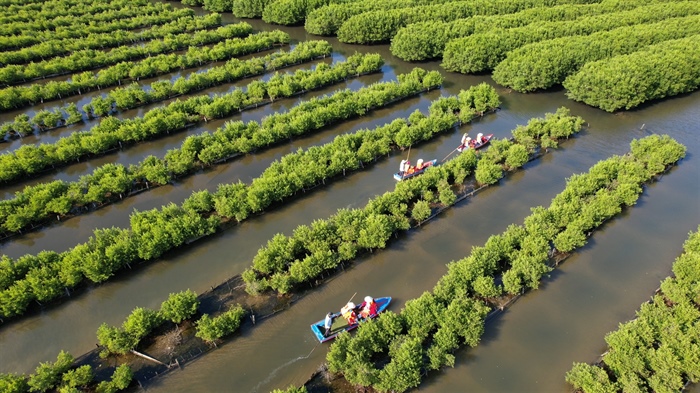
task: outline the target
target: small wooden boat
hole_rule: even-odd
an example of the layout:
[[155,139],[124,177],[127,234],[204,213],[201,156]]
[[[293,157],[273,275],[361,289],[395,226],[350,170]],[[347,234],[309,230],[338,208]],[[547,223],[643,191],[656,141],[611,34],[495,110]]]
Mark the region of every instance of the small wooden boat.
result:
[[[337,312],[337,316],[334,320],[331,330],[327,336],[324,336],[325,329],[324,324],[324,320],[319,321],[311,325],[311,329],[316,337],[321,343],[330,341],[344,331],[349,331],[358,327],[363,321],[352,325],[348,325],[345,319]],[[377,304],[377,314],[383,312],[389,305],[392,299],[391,297],[381,297],[373,299]]]
[[395,180],[400,181],[408,179],[421,174],[429,167],[436,165],[437,161],[437,159],[433,159],[433,160],[426,162],[424,162],[422,167],[420,170],[416,170],[410,173],[402,172],[398,172],[393,175]]
[[457,151],[461,152],[466,149],[472,148],[475,150],[477,150],[487,145],[494,135],[495,134],[487,134],[489,135],[484,135],[485,140],[484,142],[475,144],[475,146],[471,147],[469,147],[464,144],[460,144],[460,145],[457,149]]

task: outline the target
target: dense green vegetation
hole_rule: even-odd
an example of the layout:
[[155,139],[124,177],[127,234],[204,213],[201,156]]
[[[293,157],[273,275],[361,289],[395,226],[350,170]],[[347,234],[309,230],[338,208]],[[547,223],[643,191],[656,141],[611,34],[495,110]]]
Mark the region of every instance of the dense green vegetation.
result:
[[0,52],[0,64],[23,64],[32,61],[41,60],[57,56],[62,56],[77,51],[89,49],[103,49],[127,45],[132,45],[137,42],[143,42],[155,39],[168,37],[175,34],[188,33],[220,26],[222,17],[218,14],[209,14],[204,16],[180,18],[162,25],[157,25],[138,32],[122,30],[108,33],[94,34],[87,37],[80,38],[47,40],[40,43],[13,51]]
[[[643,24],[700,13],[700,4],[696,2],[684,2],[654,4],[630,10],[586,17],[571,21],[533,23],[522,27],[490,31],[450,41],[444,49],[442,66],[447,70],[468,73],[486,71],[494,69],[512,52],[529,44],[543,41],[542,46],[549,40],[560,37],[575,36],[572,40],[589,41],[588,34],[615,29],[625,26],[631,26],[625,31],[640,29],[651,32],[664,21],[648,28]],[[540,59],[534,56],[512,61],[520,64],[532,64],[533,59]],[[573,52],[572,54],[585,59],[586,53]],[[569,38],[561,38],[558,42],[570,42]],[[600,35],[591,35],[592,40]],[[583,52],[592,51],[586,47]],[[528,51],[524,47],[520,53]],[[558,55],[552,55],[558,59],[553,61],[559,61]],[[537,69],[544,68],[538,64]]]
[[354,3],[358,0],[274,0],[266,5],[262,13],[262,18],[265,22],[284,25],[299,25],[303,24],[308,14],[314,10],[330,4],[340,4],[344,5],[350,3]]
[[696,15],[688,17],[668,19],[658,23],[630,26],[584,36],[564,37],[527,45],[512,52],[494,69],[493,78],[499,84],[510,87],[520,92],[528,92],[540,89],[545,89],[562,83],[567,76],[576,72],[586,63],[619,55],[629,54],[643,49],[649,45],[700,34],[700,16]]
[[3,12],[0,16],[0,23],[5,24],[16,22],[26,22],[36,20],[40,21],[45,19],[52,20],[57,20],[59,26],[69,22],[67,17],[82,17],[88,15],[92,16],[91,20],[102,22],[109,19],[109,15],[103,15],[104,12],[124,9],[129,3],[123,0],[109,3],[103,2],[82,3],[78,9],[76,6],[63,8],[51,7],[43,7],[29,11],[27,10],[17,10],[11,13]]
[[[287,139],[292,135],[299,136],[354,115],[358,104],[351,101],[376,93],[364,104],[367,111],[386,105],[392,100],[418,94],[420,89],[404,89],[397,95],[384,95],[385,101],[379,102],[377,92],[387,92],[392,84],[379,84],[353,93],[346,90],[327,97],[300,104],[286,113],[278,113],[268,118],[266,124],[236,122],[230,123],[210,134],[206,133],[187,138],[179,149],[171,149],[162,160],[150,155],[141,162],[128,167],[118,164],[106,164],[95,169],[92,174],[83,176],[76,182],[55,181],[26,187],[13,198],[0,201],[0,227],[6,233],[16,233],[46,221],[52,217],[81,212],[89,206],[100,206],[116,200],[121,200],[125,194],[168,183],[189,174],[202,167],[211,165],[241,154],[264,148]],[[275,76],[261,86],[267,90],[287,85],[309,86],[305,79],[310,79],[328,84],[336,82],[356,73],[361,66],[366,71],[377,71],[383,62],[378,55],[366,54],[350,56],[347,62],[339,62],[330,67],[318,67],[315,72],[298,71],[281,77]],[[324,116],[323,120],[312,124],[296,124],[285,133],[272,125],[287,121],[294,121],[309,116]],[[326,106],[331,106],[330,113]]]
[[[361,12],[365,12],[378,9],[385,9],[405,7],[413,7],[418,5],[443,3],[455,0],[408,0],[401,2],[383,0],[372,2],[352,0],[276,0],[266,6],[262,14],[263,20],[269,23],[276,23],[282,25],[298,25],[303,24],[308,15],[315,10],[326,6],[330,9],[343,8],[349,8],[342,14],[344,19],[335,21],[338,25],[348,18],[351,13],[354,15]],[[325,14],[329,11],[322,11],[321,13]],[[364,11],[359,11],[364,7]]]
[[[142,45],[133,46],[129,45],[120,46],[109,51],[88,49],[76,51],[65,57],[56,57],[39,62],[22,65],[8,65],[0,69],[0,82],[7,85],[24,82],[49,76],[66,74],[118,64],[123,68],[123,63],[133,60],[140,59],[188,48],[188,54],[193,57],[196,53],[199,64],[213,60],[219,60],[236,55],[250,53],[250,51],[241,51],[240,47],[247,47],[254,45],[251,41],[257,42],[261,37],[269,37],[266,33],[251,35],[246,39],[231,40],[232,38],[245,36],[251,33],[250,25],[246,23],[228,25],[220,27],[215,30],[203,30],[175,35],[159,40],[154,40]],[[179,68],[186,68],[188,63],[183,56],[170,55],[171,60],[177,60]],[[196,48],[200,45],[219,43],[211,48]],[[137,78],[152,75],[144,74],[130,77]],[[286,41],[272,41],[276,43],[288,42],[288,37]],[[85,79],[84,74],[80,79]]]
[[683,39],[664,42],[634,53],[585,64],[579,71],[565,79],[563,85],[568,90],[567,97],[611,112],[621,109],[631,109],[649,100],[669,97],[697,90],[700,86],[700,35],[695,35]]
[[[248,292],[255,293],[272,289],[284,294],[301,284],[310,282],[325,271],[333,270],[340,264],[353,259],[363,252],[385,247],[390,237],[411,227],[411,217],[419,223],[431,214],[430,204],[452,205],[457,199],[450,186],[462,184],[467,175],[473,174],[479,184],[494,184],[504,176],[504,171],[522,167],[539,148],[556,147],[556,139],[569,137],[581,129],[582,120],[569,115],[563,108],[555,114],[549,114],[543,119],[534,119],[525,127],[518,127],[513,133],[515,141],[492,141],[489,150],[478,155],[471,149],[438,167],[430,167],[421,177],[397,184],[396,189],[372,200],[364,209],[342,210],[327,220],[317,220],[310,226],[302,225],[295,230],[292,236],[277,235],[253,258],[253,266],[242,274]],[[404,136],[412,135],[410,142],[417,142],[433,134],[451,129],[458,119],[455,113],[470,113],[467,121],[477,112],[496,107],[499,102],[496,93],[488,85],[481,85],[461,93],[459,98],[452,97],[439,99],[431,105],[428,118],[418,112],[411,115],[410,126],[403,119],[375,130],[373,139],[382,138],[387,145]],[[359,144],[344,143],[350,153],[362,154]],[[359,133],[357,137],[367,137],[369,133]],[[482,107],[477,109],[474,103],[481,103]]]
[[[303,225],[296,229],[290,238],[277,234],[253,259],[253,266],[243,273],[247,291],[251,293],[263,292],[271,289],[283,293],[312,280],[325,271],[332,270],[342,263],[354,258],[357,253],[375,248],[384,248],[389,237],[398,231],[407,229],[408,220],[402,216],[399,208],[396,218],[381,211],[345,210],[326,221],[317,221],[310,227]],[[437,134],[452,130],[457,122],[469,122],[474,118],[498,107],[500,101],[494,89],[486,84],[481,84],[461,93],[459,97],[440,98],[431,105],[428,117],[416,110],[408,119],[397,119],[389,124],[371,130],[363,130],[351,135],[342,135],[326,145],[292,156],[267,170],[262,177],[273,178],[281,184],[293,182],[295,174],[294,166],[315,166],[318,161],[330,162],[325,174],[329,177],[344,173],[346,169],[353,170],[400,147],[404,148],[420,142],[434,138]],[[447,188],[443,193],[453,195]]]
[[[549,208],[537,207],[521,226],[511,225],[503,234],[491,236],[483,247],[474,247],[467,258],[448,264],[448,273],[442,277],[432,291],[408,302],[400,313],[385,312],[377,318],[361,325],[355,337],[344,333],[337,337],[326,356],[330,372],[340,372],[352,384],[372,387],[377,390],[401,392],[419,385],[423,376],[429,371],[455,365],[453,352],[462,345],[477,346],[484,329],[484,319],[492,307],[489,300],[507,293],[511,296],[521,294],[526,288],[537,289],[541,276],[552,269],[548,264],[551,253],[568,253],[584,245],[590,232],[621,212],[623,207],[635,204],[643,189],[643,184],[685,156],[685,147],[666,136],[654,135],[631,143],[631,152],[625,156],[617,156],[600,162],[592,167],[588,174],[576,175],[569,179],[565,190],[554,198]],[[497,151],[493,145],[487,152]]]
[[237,330],[241,323],[242,317],[246,314],[241,305],[238,305],[214,317],[204,313],[201,318],[196,323],[196,337],[200,338],[205,341],[210,343],[214,343],[221,338],[231,334]]
[[[354,170],[359,163],[353,161],[345,162],[341,149],[324,167],[322,160],[308,166],[282,166],[274,163],[272,167],[290,169],[293,173],[285,174],[271,169],[247,186],[240,182],[233,184],[221,184],[215,193],[204,191],[196,192],[179,207],[172,203],[159,209],[131,214],[131,229],[98,229],[89,241],[60,254],[47,251],[34,256],[26,255],[14,262],[5,256],[0,261],[0,315],[7,317],[21,315],[32,301],[49,301],[63,295],[66,289],[74,287],[87,280],[97,283],[105,281],[117,272],[135,262],[149,261],[159,257],[165,252],[210,234],[217,230],[223,222],[230,220],[242,221],[253,214],[261,212],[274,203],[279,203],[300,192],[326,182],[326,178],[345,168]],[[262,124],[237,122],[229,124],[223,135],[240,137],[229,146],[250,146],[250,143],[274,143],[274,138],[285,140],[321,126],[312,119],[327,119],[334,114],[336,121],[353,116],[359,116],[374,108],[440,85],[443,81],[438,73],[416,69],[409,74],[399,75],[398,82],[379,83],[354,92],[341,92],[331,97],[314,100],[296,107],[295,111],[268,117]],[[193,156],[203,156],[196,153],[203,140],[212,140],[210,136],[188,138],[180,151],[165,157],[169,161],[180,157],[186,162]],[[377,154],[373,144],[368,144],[367,149],[370,159]],[[152,167],[156,175],[163,172],[161,167]],[[286,183],[280,183],[280,178],[294,179]],[[210,153],[219,151],[217,146]],[[312,149],[320,154],[321,149]]]
[[[186,53],[181,55],[173,54],[164,54],[151,57],[135,62],[126,61],[93,73],[87,71],[74,75],[70,81],[51,81],[47,83],[10,87],[0,90],[0,108],[5,109],[22,107],[47,100],[59,99],[78,94],[111,86],[119,85],[130,80],[137,80],[141,78],[157,76],[170,72],[200,66],[207,63],[225,60],[238,56],[254,53],[289,43],[289,35],[280,31],[273,31],[253,34],[245,38],[230,39],[210,47],[201,48],[190,47]],[[244,33],[251,28],[246,22],[236,26]]]
[[548,7],[539,7],[528,9],[511,14],[486,16],[482,15],[446,22],[440,21],[432,21],[413,23],[399,29],[391,41],[391,53],[406,61],[419,61],[442,57],[445,46],[451,40],[481,33],[487,33],[500,29],[507,29],[527,25],[531,23],[547,21],[551,22],[573,20],[583,16],[589,16],[635,8],[650,3],[645,0],[606,0],[600,3],[588,4],[567,4]]
[[244,0],[242,1],[233,1],[232,11],[233,15],[239,18],[262,18],[262,13],[266,5],[274,0]]
[[27,31],[46,32],[55,31],[61,28],[71,28],[77,25],[86,25],[93,21],[99,22],[117,19],[129,18],[136,16],[153,13],[159,10],[168,10],[173,8],[168,5],[151,5],[145,2],[141,1],[143,9],[129,7],[127,2],[116,2],[116,8],[104,10],[95,14],[87,13],[82,13],[77,16],[58,16],[54,18],[40,19],[42,18],[32,18],[31,20],[10,22],[0,26],[0,35],[6,36],[16,34],[20,34]]
[[103,349],[99,356],[106,357],[112,354],[125,354],[136,348],[141,340],[148,335],[156,328],[168,321],[178,324],[184,320],[189,319],[196,314],[199,306],[199,300],[194,292],[188,290],[178,293],[171,293],[168,299],[162,303],[161,308],[157,311],[139,307],[133,310],[123,323],[121,328],[112,326],[104,323],[97,329],[97,338]]
[[366,12],[348,18],[337,31],[339,41],[348,43],[367,44],[388,43],[400,28],[412,23],[427,21],[449,21],[476,15],[488,15],[513,13],[527,8],[556,5],[566,3],[586,3],[593,2],[593,0],[475,0],[471,1],[459,1],[451,3],[389,10],[381,10]]
[[171,5],[163,3],[152,3],[141,0],[146,5],[129,7],[128,10],[115,13],[109,22],[101,23],[97,25],[89,24],[80,24],[76,26],[59,27],[54,30],[26,30],[22,27],[13,35],[0,36],[0,50],[16,49],[40,43],[45,40],[86,37],[91,34],[112,32],[142,28],[153,25],[159,25],[167,23],[182,17],[194,17],[194,11],[190,9],[173,10]]
[[[251,82],[245,90],[239,88],[230,93],[212,97],[207,95],[191,97],[183,102],[176,101],[163,108],[157,108],[146,113],[143,118],[121,120],[111,117],[105,119],[91,130],[73,134],[52,145],[43,144],[39,146],[25,145],[12,153],[0,156],[0,163],[20,163],[26,168],[34,168],[33,173],[39,173],[42,167],[64,165],[73,160],[66,160],[65,152],[69,152],[76,160],[93,155],[104,153],[117,147],[124,148],[124,144],[131,144],[172,132],[181,130],[197,122],[226,117],[238,112],[270,102],[282,97],[288,97],[345,80],[350,77],[378,71],[384,62],[377,54],[358,54],[349,57],[348,61],[337,63],[332,66],[322,63],[313,70],[298,70],[292,74],[276,74],[266,82],[261,80]],[[196,158],[208,165],[214,161],[250,151],[279,141],[279,135],[271,137],[271,130],[251,140],[239,141],[241,134],[251,138],[259,127],[248,127],[248,135],[236,130],[238,139],[230,140],[232,129],[220,142],[226,144],[226,149],[212,150],[200,157],[188,154],[180,157],[178,152],[170,152],[170,170],[176,177],[193,171]],[[159,170],[146,169],[146,173],[140,173],[136,178],[160,184],[169,182],[167,171],[163,173]],[[197,143],[197,149],[209,147]],[[297,128],[302,133],[308,131],[309,127],[302,129]],[[108,186],[113,194],[115,184]],[[340,94],[331,99],[336,100],[344,95]],[[103,200],[106,195],[102,195],[98,200]],[[154,166],[152,161],[146,167]],[[341,114],[346,117],[351,115]]]
[[375,1],[355,1],[345,4],[332,4],[316,9],[308,14],[305,24],[305,29],[310,33],[318,35],[335,35],[337,31],[346,20],[355,15],[376,10],[388,10],[407,7],[413,7],[430,4],[448,3],[455,0],[377,0]]
[[22,393],[56,391],[63,393],[69,392],[95,391],[99,393],[114,393],[126,389],[131,383],[133,375],[129,366],[125,364],[116,367],[109,381],[102,381],[98,383],[94,380],[95,374],[91,366],[87,365],[73,367],[74,359],[71,354],[62,351],[58,354],[56,362],[41,363],[36,369],[34,373],[28,376],[13,374],[0,374],[0,391],[7,393]]
[[[349,110],[358,106],[353,101],[378,92],[386,91],[390,84],[379,84],[357,92],[343,91],[326,98],[316,99],[299,105],[286,113],[278,113],[268,118],[265,126],[255,122],[232,122],[213,132],[188,137],[179,149],[171,149],[162,160],[150,155],[141,162],[128,167],[118,164],[106,164],[95,169],[92,174],[82,176],[80,180],[73,182],[56,181],[25,187],[23,191],[15,193],[15,198],[0,201],[0,226],[5,233],[15,233],[27,230],[31,226],[47,221],[55,215],[59,216],[71,213],[79,213],[92,204],[103,205],[122,198],[129,193],[165,184],[192,173],[202,167],[213,165],[235,156],[264,148],[288,139],[291,135],[301,136],[358,113]],[[383,102],[377,101],[378,95],[364,104],[368,111],[386,105],[394,100],[417,94],[421,91],[412,89],[401,92],[399,96],[385,95]],[[323,116],[324,120],[311,124],[295,124],[284,134],[279,127],[274,125],[289,121],[298,121],[315,116]],[[330,112],[326,106],[331,106]],[[342,66],[342,62],[335,65]]]
[[[14,122],[7,122],[0,125],[0,134],[6,138],[21,137],[34,132],[41,132],[58,127],[77,123],[89,119],[111,115],[115,110],[125,110],[195,92],[275,70],[330,55],[332,48],[326,41],[306,41],[298,44],[290,51],[281,50],[262,57],[253,57],[246,60],[232,59],[220,66],[211,67],[204,71],[182,76],[172,80],[163,80],[152,82],[148,88],[135,83],[114,89],[104,95],[95,97],[82,107],[84,113],[80,112],[74,102],[63,107],[39,111],[31,118],[25,114],[17,115]],[[13,105],[20,105],[17,101]]]
[[[74,367],[74,357],[68,353],[61,350],[55,362],[41,363],[33,374],[28,376],[13,374],[0,374],[0,391],[10,393],[43,392],[57,390],[61,392],[95,391],[99,393],[116,392],[126,389],[131,383],[133,375],[129,366],[125,364],[116,367],[109,381],[94,382],[95,374],[90,365]],[[127,317],[121,327],[115,327],[102,323],[97,332],[97,337],[102,349],[99,356],[106,357],[115,354],[124,354],[136,348],[141,340],[167,321],[177,324],[196,316],[200,301],[194,292],[188,290],[177,293],[171,293],[158,311],[138,307]],[[213,318],[205,313],[196,323],[196,336],[213,344],[219,339],[237,330],[245,313],[239,304],[229,310]]]
[[654,295],[652,300],[642,305],[635,319],[620,325],[618,329],[605,337],[608,347],[598,364],[575,363],[565,379],[577,389],[586,393],[631,392],[675,392],[682,391],[686,382],[697,383],[700,379],[700,312],[698,308],[700,304],[700,226],[695,233],[691,233],[684,245],[684,253],[677,258],[673,266],[674,277],[667,277],[661,284],[661,292]]

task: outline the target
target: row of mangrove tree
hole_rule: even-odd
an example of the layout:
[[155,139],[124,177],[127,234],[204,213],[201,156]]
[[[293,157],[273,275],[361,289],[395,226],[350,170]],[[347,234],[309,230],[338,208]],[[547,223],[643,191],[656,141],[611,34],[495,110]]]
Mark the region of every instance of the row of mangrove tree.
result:
[[700,378],[700,226],[697,231],[690,234],[683,247],[684,251],[673,264],[673,276],[661,281],[660,291],[654,295],[650,301],[642,305],[635,319],[620,325],[617,330],[606,335],[605,340],[609,346],[597,364],[576,363],[566,376],[566,380],[578,390],[588,393],[648,391],[661,392],[676,392],[684,390],[687,383],[697,383]]
[[194,73],[171,80],[161,80],[153,82],[147,87],[134,82],[124,87],[118,87],[104,94],[95,97],[82,106],[82,114],[75,103],[71,103],[61,108],[44,109],[36,112],[31,118],[26,114],[17,115],[14,120],[0,125],[0,136],[4,135],[5,139],[20,137],[36,132],[42,132],[59,127],[113,114],[118,110],[126,110],[225,84],[253,76],[259,75],[285,67],[302,63],[331,55],[332,47],[325,41],[304,41],[288,51],[281,50],[261,57],[257,56],[244,60],[234,58],[220,66],[210,67],[206,71]]
[[[67,290],[88,281],[98,283],[106,280],[132,263],[154,260],[165,252],[213,233],[229,220],[241,221],[304,190],[324,182],[326,178],[345,168],[352,170],[361,164],[353,160],[343,161],[343,148],[331,155],[336,161],[325,159],[310,167],[272,165],[271,169],[248,185],[242,183],[222,184],[215,193],[204,191],[195,192],[179,207],[171,203],[163,208],[131,214],[131,229],[97,229],[88,242],[78,245],[63,253],[44,251],[35,256],[26,255],[14,261],[4,256],[0,262],[1,269],[0,314],[7,317],[22,315],[32,301],[50,301],[64,295]],[[418,93],[429,87],[437,87],[442,81],[438,73],[416,69],[412,73],[399,76],[399,83],[384,83],[369,87],[352,94],[341,94],[342,102],[334,103],[317,100],[289,115],[281,114],[256,127],[281,133],[281,138],[287,139],[306,130],[317,129],[312,118],[322,119],[339,112],[346,117],[362,115],[376,106]],[[369,137],[365,149],[368,159],[385,154],[384,147]],[[295,183],[280,185],[276,179],[281,175],[279,167],[297,173]],[[253,128],[240,123],[231,127],[230,134],[238,133],[243,140],[256,137],[247,133]],[[211,137],[206,136],[185,145],[178,155],[185,155],[196,150],[198,142]],[[311,148],[318,153],[325,151],[321,148]],[[292,159],[301,155],[291,154]]]
[[586,244],[589,233],[620,213],[624,207],[634,205],[642,192],[644,184],[685,156],[685,147],[667,136],[653,136],[631,142],[631,153],[599,162],[586,174],[572,176],[567,182],[565,190],[556,196],[548,208],[536,207],[524,221],[524,225],[511,225],[503,234],[491,236],[483,247],[474,247],[468,257],[448,264],[448,271],[432,290],[407,303],[400,313],[386,312],[375,319],[361,325],[356,335],[341,334],[332,345],[327,356],[329,371],[341,373],[351,383],[384,391],[402,392],[420,384],[422,378],[430,371],[454,365],[454,351],[463,345],[476,346],[484,331],[485,317],[495,307],[491,300],[504,296],[516,296],[528,288],[538,288],[541,277],[552,269],[550,263],[552,255],[569,253]]
[[268,81],[259,80],[249,83],[246,89],[236,88],[231,92],[220,96],[198,95],[182,101],[177,100],[165,106],[150,110],[142,117],[124,120],[109,116],[88,131],[76,132],[51,144],[43,143],[39,145],[23,145],[15,151],[0,156],[0,167],[7,171],[0,179],[9,182],[17,181],[22,177],[36,175],[48,169],[66,165],[75,160],[103,154],[111,150],[184,129],[199,122],[226,117],[238,112],[271,102],[280,97],[289,97],[346,80],[347,78],[381,70],[384,61],[376,54],[358,54],[331,66],[321,62],[314,70],[298,70],[294,73],[280,74],[275,73]]

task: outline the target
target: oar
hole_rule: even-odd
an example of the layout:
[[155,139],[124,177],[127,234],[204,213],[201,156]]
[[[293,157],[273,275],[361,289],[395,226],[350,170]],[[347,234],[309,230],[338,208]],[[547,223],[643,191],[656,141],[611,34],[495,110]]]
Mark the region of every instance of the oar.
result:
[[460,148],[459,147],[457,148],[456,148],[440,161],[441,162],[443,162],[445,160],[456,151]]
[[347,301],[349,302],[346,302],[346,304],[352,301],[352,299],[356,296],[357,292],[355,292],[352,297]]
[[[351,298],[346,302],[346,306],[347,304],[347,303],[351,302],[354,297],[356,296],[357,292],[355,292]],[[337,316],[340,316],[341,314],[342,313],[337,313]]]
[[[409,160],[410,154],[411,146],[409,146],[409,147],[406,160],[408,163],[408,158]],[[405,167],[405,169],[401,176],[402,176],[402,179],[405,178],[406,174],[407,167],[406,169]]]

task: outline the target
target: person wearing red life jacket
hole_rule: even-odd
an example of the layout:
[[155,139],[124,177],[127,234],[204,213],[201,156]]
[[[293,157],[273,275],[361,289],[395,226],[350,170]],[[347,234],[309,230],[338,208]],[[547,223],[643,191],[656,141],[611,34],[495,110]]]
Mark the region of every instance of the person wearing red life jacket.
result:
[[372,297],[366,296],[363,303],[360,306],[361,311],[360,312],[360,318],[365,319],[372,318],[376,316],[378,311],[378,306]]
[[354,303],[350,302],[348,302],[341,310],[341,314],[346,320],[348,324],[349,325],[353,325],[358,323],[357,318],[357,314],[356,316],[355,309],[356,307]]

